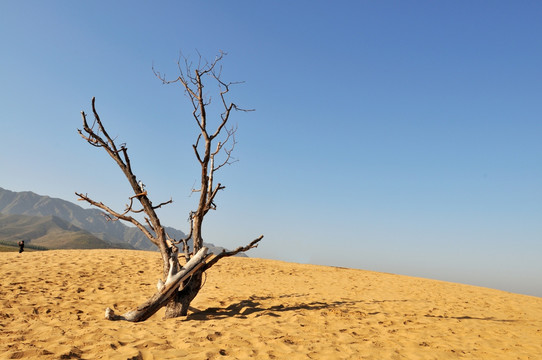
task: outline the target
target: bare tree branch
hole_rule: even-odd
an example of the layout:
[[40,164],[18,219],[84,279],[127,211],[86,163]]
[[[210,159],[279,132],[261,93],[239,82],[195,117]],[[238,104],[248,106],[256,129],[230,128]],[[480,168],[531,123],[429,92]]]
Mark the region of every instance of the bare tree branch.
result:
[[[105,129],[96,109],[94,97],[92,101],[93,123],[89,127],[86,114],[82,112],[83,130],[78,130],[80,135],[90,144],[95,147],[102,147],[122,170],[134,193],[122,214],[116,212],[100,202],[96,202],[84,195],[77,193],[80,198],[104,210],[110,219],[130,222],[136,226],[154,243],[159,247],[163,262],[163,269],[166,282],[158,286],[158,293],[135,311],[119,316],[108,310],[106,317],[110,319],[124,319],[132,321],[144,320],[167,303],[166,317],[174,317],[186,314],[189,304],[199,291],[202,285],[202,273],[223,258],[256,248],[263,235],[246,245],[231,251],[224,251],[207,262],[207,258],[201,258],[189,273],[179,267],[178,256],[179,250],[176,245],[182,243],[184,255],[188,263],[193,264],[197,257],[202,257],[201,250],[206,251],[203,245],[202,226],[205,215],[211,210],[216,210],[216,198],[219,191],[226,188],[219,182],[215,185],[215,172],[236,161],[232,155],[237,143],[235,136],[238,127],[229,125],[233,111],[253,111],[243,109],[228,100],[231,87],[240,82],[226,82],[222,80],[222,70],[221,61],[227,53],[220,51],[213,61],[208,61],[198,52],[198,58],[195,64],[181,53],[177,62],[179,74],[176,78],[170,79],[152,67],[153,74],[164,84],[179,83],[190,102],[192,119],[196,122],[199,133],[195,142],[192,146],[195,156],[201,168],[199,190],[192,189],[192,193],[199,192],[197,208],[189,214],[190,232],[187,236],[179,240],[172,239],[165,231],[155,210],[173,202],[172,198],[153,207],[146,191],[139,185],[136,177],[132,170],[127,148],[125,142],[118,147]],[[213,103],[214,99],[205,87],[209,79],[218,86],[218,103]],[[145,213],[145,226],[129,215],[129,213]],[[143,208],[134,210],[134,199],[138,200]],[[170,286],[171,279],[176,279],[175,287]],[[192,253],[188,244],[192,240]],[[214,113],[216,106],[218,111]]]
[[146,217],[144,218],[148,226],[152,231],[156,233],[156,231],[148,217]]
[[236,249],[232,251],[227,251],[223,250],[220,254],[217,255],[205,264],[202,270],[203,271],[205,271],[211,267],[217,262],[221,259],[225,257],[233,256],[241,252],[245,252],[253,248],[257,247],[259,242],[263,239],[264,235],[262,235],[250,242],[248,245],[239,247]]
[[112,216],[119,219],[129,222],[133,224],[145,234],[153,243],[158,244],[156,238],[152,235],[150,233],[142,224],[132,217],[121,214],[113,210],[107,206],[100,202],[96,202],[87,196],[76,192],[75,195],[79,196],[79,200],[83,200],[105,211]]
[[128,212],[139,213],[143,212],[144,210],[143,208],[138,210],[134,210],[132,209],[133,205],[133,199],[137,197],[139,195],[134,195],[129,198],[130,200],[130,205],[126,204],[126,208],[123,214],[121,215],[126,215]]
[[[238,160],[231,161],[233,152],[237,143],[235,136],[236,130],[237,132],[237,127],[236,127],[229,130],[227,130],[227,135],[223,143],[219,143],[219,146],[215,152],[215,154],[219,152],[220,150],[224,149],[225,155],[226,153],[226,158],[221,164],[217,166],[212,168],[213,172],[218,170],[224,166],[226,165],[230,165]],[[232,141],[232,144],[230,148],[224,148],[224,147],[228,142],[231,137]]]
[[169,201],[163,202],[156,206],[151,207],[154,209],[156,209],[161,208],[162,206],[172,203],[173,201],[171,198]]

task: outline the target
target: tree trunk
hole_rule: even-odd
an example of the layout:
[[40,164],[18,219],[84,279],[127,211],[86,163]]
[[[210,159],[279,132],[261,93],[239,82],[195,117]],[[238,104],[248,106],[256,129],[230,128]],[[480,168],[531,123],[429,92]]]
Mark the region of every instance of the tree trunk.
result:
[[[171,302],[172,298],[176,296],[179,292],[179,285],[186,284],[188,288],[193,287],[193,290],[187,290],[188,295],[193,293],[194,289],[197,289],[193,296],[195,296],[199,290],[201,283],[201,269],[205,264],[207,248],[203,247],[178,273],[169,275],[165,284],[148,300],[143,304],[139,306],[134,310],[128,312],[123,315],[116,315],[112,309],[106,308],[105,318],[111,320],[125,320],[135,322],[143,321],[147,319],[155,313],[162,307]],[[188,297],[184,297],[180,307],[180,311],[187,311],[189,304],[193,297],[188,301]],[[198,284],[198,286],[191,285],[191,277],[196,278],[193,284]]]
[[202,285],[202,272],[198,271],[178,290],[167,305],[165,314],[165,318],[173,318],[181,316],[186,316],[191,302],[196,297],[200,290]]

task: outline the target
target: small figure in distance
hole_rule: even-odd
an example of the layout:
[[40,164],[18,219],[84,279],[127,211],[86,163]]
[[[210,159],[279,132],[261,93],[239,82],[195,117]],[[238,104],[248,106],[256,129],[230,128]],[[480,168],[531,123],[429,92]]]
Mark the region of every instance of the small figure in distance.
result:
[[18,242],[19,248],[19,253],[22,253],[24,250],[24,241],[20,241]]

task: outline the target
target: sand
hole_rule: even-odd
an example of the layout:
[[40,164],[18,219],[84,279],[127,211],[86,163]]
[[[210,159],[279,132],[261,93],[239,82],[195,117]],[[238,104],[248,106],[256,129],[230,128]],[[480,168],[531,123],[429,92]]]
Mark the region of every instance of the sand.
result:
[[26,253],[0,253],[1,284],[0,289],[0,359],[15,359],[257,359],[542,359],[542,298],[514,294],[496,290],[417,278],[350,269],[297,264],[250,258],[227,258],[209,270],[204,287],[193,303],[193,311],[187,317],[163,320],[163,309],[144,323],[115,322],[104,320],[104,309],[109,306],[122,313],[140,304],[153,293],[161,271],[161,261],[158,253],[126,250],[64,250]]

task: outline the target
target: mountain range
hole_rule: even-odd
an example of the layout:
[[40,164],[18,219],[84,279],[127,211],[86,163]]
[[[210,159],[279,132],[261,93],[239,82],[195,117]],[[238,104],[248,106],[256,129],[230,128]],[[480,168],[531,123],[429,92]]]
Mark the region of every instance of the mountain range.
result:
[[[39,195],[29,191],[21,192],[14,192],[0,187],[0,242],[16,244],[20,240],[25,240],[25,244],[31,244],[50,249],[116,248],[123,248],[143,250],[157,250],[156,246],[152,243],[135,227],[126,226],[119,221],[108,221],[101,210],[95,209],[85,209],[71,202],[56,198]],[[174,228],[166,227],[166,232],[175,239],[179,239],[185,236],[183,232]],[[204,243],[212,252],[217,253],[225,249],[208,243]]]
[[[112,244],[102,240],[85,230],[79,228],[55,216],[34,216],[26,215],[0,214],[0,235],[1,243],[12,246],[22,240],[28,248],[65,249],[85,249],[108,248],[116,248],[123,247],[123,244]],[[127,244],[126,248],[134,248]]]

